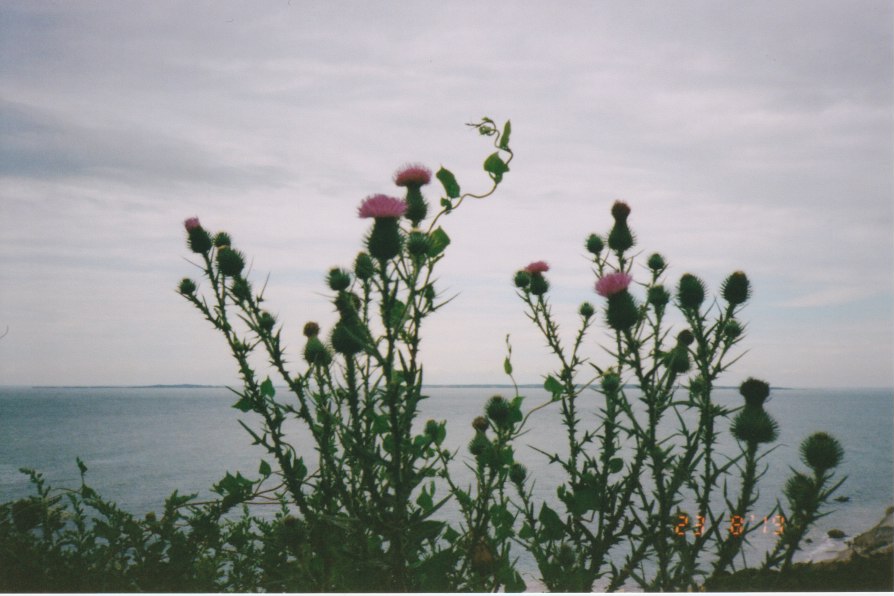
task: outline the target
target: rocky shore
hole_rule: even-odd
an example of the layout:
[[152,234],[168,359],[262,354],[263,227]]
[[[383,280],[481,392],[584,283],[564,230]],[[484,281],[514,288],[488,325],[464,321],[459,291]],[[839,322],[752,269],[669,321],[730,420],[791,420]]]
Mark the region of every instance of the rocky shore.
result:
[[845,561],[851,561],[855,556],[862,557],[871,557],[883,555],[894,557],[894,506],[887,508],[884,516],[877,525],[846,543],[848,548],[826,562]]

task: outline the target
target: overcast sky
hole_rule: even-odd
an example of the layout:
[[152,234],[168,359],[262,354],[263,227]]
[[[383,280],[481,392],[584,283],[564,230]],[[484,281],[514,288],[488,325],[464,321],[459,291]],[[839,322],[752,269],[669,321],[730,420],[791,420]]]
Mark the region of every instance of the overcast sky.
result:
[[[612,201],[626,199],[640,250],[665,254],[672,285],[684,271],[699,274],[715,291],[726,274],[742,268],[754,281],[745,356],[723,380],[733,385],[752,375],[776,385],[810,387],[891,386],[894,330],[892,284],[892,5],[891,1],[719,2],[277,2],[14,2],[0,3],[0,322],[0,384],[236,383],[238,375],[222,339],[175,290],[181,277],[196,275],[184,243],[183,219],[196,214],[210,230],[227,230],[251,259],[255,281],[270,275],[267,306],[285,323],[285,339],[299,365],[303,322],[316,319],[326,329],[336,318],[326,297],[325,272],[334,265],[350,265],[369,223],[356,218],[357,204],[370,193],[400,194],[390,181],[394,169],[409,161],[450,168],[468,191],[488,188],[479,166],[491,148],[464,125],[485,115],[512,122],[515,160],[496,196],[464,207],[442,222],[454,241],[440,269],[440,289],[459,298],[431,319],[423,337],[426,380],[432,383],[503,382],[504,337],[511,334],[518,381],[535,383],[555,366],[514,293],[512,273],[532,260],[549,261],[555,315],[570,334],[581,300],[601,306],[582,244],[588,233],[608,231]],[[589,354],[601,362],[601,330],[591,338]],[[430,186],[426,195],[436,203],[438,187]]]

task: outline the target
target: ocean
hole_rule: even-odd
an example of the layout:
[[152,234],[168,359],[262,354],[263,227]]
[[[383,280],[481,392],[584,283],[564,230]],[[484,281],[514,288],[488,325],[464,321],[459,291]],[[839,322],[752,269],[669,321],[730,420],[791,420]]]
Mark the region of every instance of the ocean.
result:
[[[160,510],[170,492],[209,494],[209,488],[228,471],[256,477],[260,458],[270,459],[237,423],[240,418],[251,425],[253,417],[231,408],[237,397],[226,388],[64,388],[0,387],[0,500],[9,501],[30,493],[28,478],[17,470],[23,467],[38,469],[53,487],[77,486],[79,478],[75,457],[80,457],[88,467],[87,482],[104,496],[136,515]],[[831,511],[811,532],[800,559],[818,559],[844,547],[843,542],[830,539],[826,533],[834,527],[851,538],[873,526],[894,501],[894,395],[890,389],[775,389],[765,407],[779,422],[780,432],[776,448],[767,460],[767,472],[760,484],[761,498],[756,508],[757,519],[770,512],[792,467],[804,470],[798,451],[801,440],[815,431],[825,431],[838,438],[846,455],[838,473],[849,478],[836,494],[848,500],[832,503]],[[454,468],[459,478],[468,473],[461,460],[468,457],[465,447],[474,434],[471,423],[492,395],[513,396],[511,387],[429,387],[418,421],[421,428],[427,419],[447,420],[447,446],[460,452]],[[558,471],[531,447],[560,451],[563,434],[558,409],[554,404],[534,414],[529,422],[530,431],[516,445],[517,456],[528,468],[538,497],[554,502]],[[583,424],[593,423],[601,397],[594,392],[580,397]],[[526,410],[549,400],[546,392],[538,388],[521,388]],[[755,553],[747,559],[755,564],[774,538],[771,531],[753,535]],[[734,389],[722,389],[714,392],[718,403],[736,405],[742,400]],[[296,431],[295,444],[312,461],[312,446]]]

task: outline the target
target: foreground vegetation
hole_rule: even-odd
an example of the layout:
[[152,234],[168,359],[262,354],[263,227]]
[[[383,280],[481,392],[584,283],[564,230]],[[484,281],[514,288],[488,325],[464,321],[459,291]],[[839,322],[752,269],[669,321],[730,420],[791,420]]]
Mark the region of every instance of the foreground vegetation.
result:
[[[483,165],[491,186],[478,194],[463,192],[454,174],[443,167],[434,175],[444,190],[434,211],[421,192],[432,180],[432,171],[416,163],[399,169],[392,180],[406,196],[371,195],[361,202],[357,213],[372,224],[351,267],[331,269],[325,277],[337,319],[326,332],[316,321],[305,322],[301,367],[282,341],[282,327],[245,269],[246,258],[226,232],[209,233],[195,216],[184,221],[189,245],[202,279],[184,278],[177,289],[226,340],[242,379],[234,407],[248,417],[243,428],[268,454],[254,479],[228,473],[213,489],[219,499],[199,503],[194,495],[170,495],[161,514],[138,518],[103,499],[87,484],[83,462],[81,487],[52,491],[39,473],[29,470],[36,494],[0,506],[0,588],[9,591],[515,591],[526,589],[517,564],[519,548],[530,552],[543,585],[554,591],[591,591],[597,581],[609,589],[686,590],[726,578],[758,526],[748,523],[779,425],[765,406],[771,390],[766,381],[747,377],[740,386],[741,406],[725,408],[712,399],[716,381],[734,365],[746,326],[739,317],[753,290],[742,271],[730,273],[712,300],[702,279],[688,272],[668,287],[666,258],[654,252],[640,263],[626,202],[613,203],[609,231],[585,238],[598,303],[581,302],[571,333],[562,333],[550,301],[549,264],[538,260],[509,273],[527,317],[543,336],[555,365],[542,373],[549,402],[531,405],[516,385],[509,341],[503,369],[515,388],[511,395],[492,397],[472,422],[476,434],[462,455],[444,448],[446,422],[417,420],[423,394],[422,331],[426,319],[448,303],[436,286],[435,270],[452,241],[440,223],[469,200],[491,197],[511,168],[510,127],[485,118],[471,126],[494,145]],[[820,431],[800,445],[804,469],[794,471],[770,517],[779,539],[761,568],[789,573],[802,539],[842,481],[833,475],[844,454],[835,438]],[[548,502],[535,497],[533,476],[515,446],[545,407],[558,409],[565,432],[560,445],[535,445],[538,466],[555,466],[562,478]],[[299,454],[287,429],[296,424],[313,439],[314,451]],[[252,503],[277,503],[280,513],[267,519],[253,515]],[[608,333],[608,345],[599,346],[589,338],[597,327]],[[596,412],[598,425],[582,425],[582,412]],[[458,481],[457,466],[469,467],[472,482]],[[459,512],[453,517],[442,514],[447,502]],[[722,452],[721,444],[738,446],[733,456]]]

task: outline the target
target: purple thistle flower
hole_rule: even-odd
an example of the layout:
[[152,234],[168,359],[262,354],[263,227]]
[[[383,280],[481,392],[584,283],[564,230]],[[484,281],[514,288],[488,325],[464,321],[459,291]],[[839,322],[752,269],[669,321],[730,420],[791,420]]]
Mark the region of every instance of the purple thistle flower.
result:
[[368,196],[361,204],[358,210],[358,214],[360,218],[399,218],[403,216],[407,208],[406,202],[400,199],[380,194]]
[[595,283],[595,290],[600,296],[607,297],[626,291],[633,278],[628,273],[619,272],[615,272],[604,276]]
[[549,269],[549,265],[544,261],[537,261],[529,264],[522,270],[532,275],[546,273]]
[[201,225],[199,221],[198,217],[190,217],[184,221],[184,226],[187,231],[190,231],[194,229],[201,228]]
[[407,164],[398,169],[393,176],[393,180],[396,185],[404,187],[411,186],[422,186],[428,184],[431,179],[431,171],[421,164],[415,163],[413,164]]

